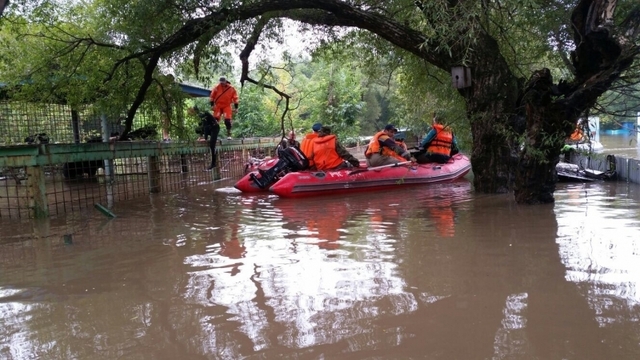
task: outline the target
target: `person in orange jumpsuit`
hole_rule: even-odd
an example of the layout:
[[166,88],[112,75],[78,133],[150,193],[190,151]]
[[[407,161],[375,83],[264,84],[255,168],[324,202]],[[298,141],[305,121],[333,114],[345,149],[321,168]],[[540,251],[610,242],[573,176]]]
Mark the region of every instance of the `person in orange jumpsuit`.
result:
[[[231,139],[232,118],[233,113],[237,111],[238,107],[238,95],[234,87],[227,81],[225,77],[221,77],[219,80],[219,84],[212,89],[210,95],[210,101],[212,108],[213,115],[217,122],[219,122],[222,115],[224,117],[224,122],[227,132],[228,139]],[[233,109],[231,108],[233,103]]]

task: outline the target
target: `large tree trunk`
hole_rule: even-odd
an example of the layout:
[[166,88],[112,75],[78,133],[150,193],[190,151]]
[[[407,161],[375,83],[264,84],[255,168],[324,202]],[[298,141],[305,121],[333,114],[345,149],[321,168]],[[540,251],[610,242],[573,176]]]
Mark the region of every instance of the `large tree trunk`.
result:
[[529,204],[549,203],[554,201],[553,195],[557,181],[557,174],[555,167],[559,160],[560,151],[567,135],[573,130],[575,116],[567,116],[564,109],[557,103],[553,103],[554,90],[553,79],[548,69],[544,69],[534,73],[525,88],[522,100],[526,110],[527,130],[525,140],[520,155],[519,163],[516,170],[515,197],[517,202]]
[[516,113],[516,107],[519,88],[517,79],[509,69],[504,59],[500,54],[497,42],[485,33],[478,42],[479,46],[474,58],[472,72],[473,86],[469,89],[462,89],[461,92],[465,98],[467,109],[467,115],[470,121],[473,138],[473,146],[471,156],[474,178],[474,186],[477,191],[488,193],[508,193],[513,188],[515,168],[517,163],[516,140],[518,133],[525,131],[514,126],[514,116],[509,116]]

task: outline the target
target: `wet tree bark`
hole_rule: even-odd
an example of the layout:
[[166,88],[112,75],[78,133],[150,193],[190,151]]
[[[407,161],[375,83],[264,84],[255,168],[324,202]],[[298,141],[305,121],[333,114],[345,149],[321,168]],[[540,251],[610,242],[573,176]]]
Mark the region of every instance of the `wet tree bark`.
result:
[[500,55],[498,43],[492,38],[486,34],[481,34],[479,51],[474,55],[472,72],[473,84],[470,89],[461,89],[460,93],[465,97],[467,117],[470,121],[473,138],[473,146],[471,156],[474,178],[474,187],[476,191],[488,193],[506,193],[512,191],[514,180],[514,169],[517,162],[516,154],[517,143],[516,139],[518,134],[523,132],[524,128],[518,127],[513,117],[509,115],[516,112],[517,97],[520,90],[518,80],[510,70],[504,58]]

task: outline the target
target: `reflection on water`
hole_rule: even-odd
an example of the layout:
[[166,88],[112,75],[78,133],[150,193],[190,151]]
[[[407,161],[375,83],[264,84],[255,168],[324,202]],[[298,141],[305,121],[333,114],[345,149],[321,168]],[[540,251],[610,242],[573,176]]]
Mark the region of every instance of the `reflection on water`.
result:
[[[232,359],[310,358],[569,359],[634,359],[640,357],[640,295],[637,290],[640,273],[640,192],[637,186],[623,183],[569,184],[557,190],[555,206],[516,206],[510,196],[474,194],[468,181],[364,194],[294,200],[265,194],[246,196],[226,188],[219,192],[209,187],[117,205],[117,218],[110,221],[93,212],[34,225],[1,223],[0,258],[0,358],[149,358],[160,359],[197,358]],[[72,235],[73,242],[64,241],[64,234]]]
[[615,323],[621,309],[634,309],[640,304],[640,261],[640,213],[637,200],[639,196],[637,186],[630,186],[626,184],[613,184],[609,186],[592,185],[592,186],[575,185],[567,188],[563,197],[556,207],[558,222],[562,225],[559,229],[557,238],[563,262],[567,268],[566,279],[589,287],[589,302],[595,313],[600,326]]

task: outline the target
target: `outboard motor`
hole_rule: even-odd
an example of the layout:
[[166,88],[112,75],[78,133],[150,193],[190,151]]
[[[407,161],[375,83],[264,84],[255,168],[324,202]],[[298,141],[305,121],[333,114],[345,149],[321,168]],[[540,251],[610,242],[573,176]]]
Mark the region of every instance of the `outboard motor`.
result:
[[278,157],[286,161],[290,167],[292,171],[300,171],[305,170],[309,168],[309,161],[306,157],[302,151],[295,147],[291,146],[284,148],[278,148]]
[[259,188],[263,189],[267,188],[289,172],[305,170],[309,168],[309,162],[305,155],[297,148],[293,146],[288,146],[279,146],[277,150],[278,162],[272,167],[266,170],[257,169],[261,176],[259,178],[254,174],[250,174],[250,178],[257,184]]

